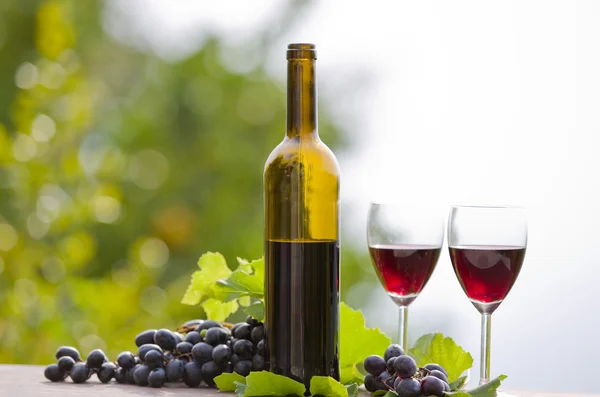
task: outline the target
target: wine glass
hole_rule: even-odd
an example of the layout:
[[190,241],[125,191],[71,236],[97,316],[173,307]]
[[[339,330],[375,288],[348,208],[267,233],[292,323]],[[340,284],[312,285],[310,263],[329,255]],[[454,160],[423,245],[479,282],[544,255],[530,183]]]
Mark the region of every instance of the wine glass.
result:
[[367,228],[367,238],[370,253],[375,270],[382,285],[392,299],[399,306],[399,343],[404,351],[407,351],[407,308],[417,297],[428,281],[437,263],[444,238],[444,224],[443,217],[439,216],[437,212],[430,208],[416,208],[394,203],[371,203],[368,215]]
[[453,206],[450,212],[448,226],[448,243],[452,265],[459,281],[468,298],[481,314],[481,351],[480,384],[488,383],[490,377],[491,316],[508,294],[520,272],[525,254],[527,242],[527,223],[524,209],[515,207]]

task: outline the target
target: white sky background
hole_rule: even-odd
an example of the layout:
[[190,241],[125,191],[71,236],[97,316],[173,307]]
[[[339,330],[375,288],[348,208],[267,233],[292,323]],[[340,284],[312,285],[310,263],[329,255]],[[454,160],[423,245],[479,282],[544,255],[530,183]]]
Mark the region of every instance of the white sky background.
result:
[[[517,204],[529,207],[529,244],[524,266],[516,285],[493,318],[492,374],[507,373],[506,388],[599,392],[598,372],[600,313],[598,291],[600,284],[600,155],[600,1],[504,1],[402,2],[382,1],[356,2],[339,0],[316,2],[301,24],[281,40],[280,50],[270,59],[269,70],[283,82],[285,78],[285,46],[290,42],[316,42],[321,98],[332,103],[337,116],[355,140],[353,153],[339,153],[343,176],[344,234],[354,235],[356,243],[366,251],[365,229],[368,200],[388,197],[442,207],[451,204]],[[120,0],[126,11],[134,29],[144,32],[152,47],[166,58],[180,56],[199,47],[205,30],[217,32],[233,43],[239,44],[280,11],[282,1],[214,1]],[[473,354],[476,362],[470,378],[478,379],[479,351],[479,315],[464,295],[451,268],[449,257],[444,253],[430,282],[410,310],[410,339],[437,329],[450,335]],[[392,334],[398,321],[394,305],[382,290],[358,285],[355,296],[370,293],[371,300],[349,302],[365,310],[369,325],[382,327]],[[342,90],[354,95],[335,96]]]

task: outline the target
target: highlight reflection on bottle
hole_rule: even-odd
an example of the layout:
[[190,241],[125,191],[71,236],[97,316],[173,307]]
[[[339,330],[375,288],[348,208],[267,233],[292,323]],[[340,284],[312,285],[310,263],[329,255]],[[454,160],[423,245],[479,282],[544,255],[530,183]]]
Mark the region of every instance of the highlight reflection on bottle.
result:
[[308,385],[312,376],[329,376],[339,379],[339,167],[335,156],[319,137],[317,127],[317,109],[315,72],[316,50],[313,44],[290,44],[288,50],[287,131],[283,141],[273,150],[266,163],[264,173],[265,227],[265,320],[268,350],[266,364],[270,371],[291,377]]

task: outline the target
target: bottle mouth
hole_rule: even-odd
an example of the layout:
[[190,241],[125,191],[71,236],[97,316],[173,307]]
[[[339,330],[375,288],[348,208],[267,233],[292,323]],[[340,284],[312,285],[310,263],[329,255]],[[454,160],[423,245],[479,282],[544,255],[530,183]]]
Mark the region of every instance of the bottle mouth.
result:
[[287,56],[288,60],[302,59],[315,60],[317,59],[316,47],[314,44],[304,43],[294,43],[288,45]]

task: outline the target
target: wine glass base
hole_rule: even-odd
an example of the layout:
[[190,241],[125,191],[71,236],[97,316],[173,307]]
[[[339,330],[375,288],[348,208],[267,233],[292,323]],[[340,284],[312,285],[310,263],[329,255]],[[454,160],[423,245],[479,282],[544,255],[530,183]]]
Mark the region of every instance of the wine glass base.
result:
[[401,307],[403,306],[407,306],[410,304],[417,298],[418,294],[404,295],[399,295],[394,293],[388,292],[388,294],[397,305]]
[[502,302],[502,300],[493,302],[490,302],[486,303],[477,301],[470,299],[471,302],[475,307],[481,314],[491,314],[499,307]]

